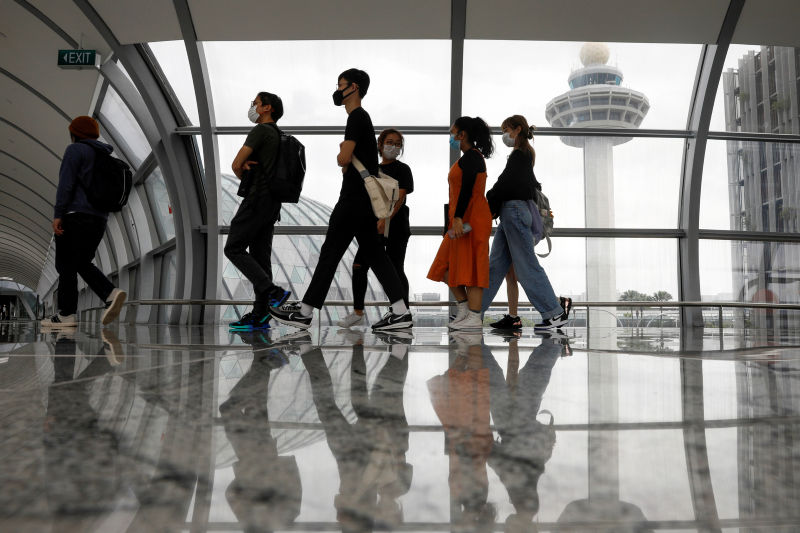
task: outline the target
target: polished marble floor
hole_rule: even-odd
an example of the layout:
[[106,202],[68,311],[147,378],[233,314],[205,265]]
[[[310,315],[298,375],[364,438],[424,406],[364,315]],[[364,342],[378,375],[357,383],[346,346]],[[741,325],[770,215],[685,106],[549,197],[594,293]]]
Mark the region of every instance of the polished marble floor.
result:
[[492,333],[451,335],[443,328],[416,328],[412,334],[384,335],[322,327],[302,336],[281,328],[261,334],[229,334],[225,327],[122,326],[111,329],[83,325],[75,332],[40,332],[33,323],[0,323],[0,532],[233,531],[671,531],[800,531],[800,332],[771,333],[756,330],[600,329],[566,328],[563,335],[537,335],[526,329],[517,337]]

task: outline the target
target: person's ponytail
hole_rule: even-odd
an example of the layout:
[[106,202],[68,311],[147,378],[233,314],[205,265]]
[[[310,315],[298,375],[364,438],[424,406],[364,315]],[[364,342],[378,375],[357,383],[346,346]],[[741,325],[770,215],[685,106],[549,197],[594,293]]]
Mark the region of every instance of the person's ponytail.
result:
[[467,136],[469,142],[480,151],[484,158],[490,158],[494,150],[494,145],[492,140],[491,131],[487,123],[480,117],[461,116],[453,123],[457,130],[466,132]]

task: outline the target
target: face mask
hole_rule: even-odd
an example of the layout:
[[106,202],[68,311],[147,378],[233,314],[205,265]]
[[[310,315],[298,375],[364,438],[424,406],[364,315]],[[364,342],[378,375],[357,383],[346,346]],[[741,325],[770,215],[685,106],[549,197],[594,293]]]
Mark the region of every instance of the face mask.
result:
[[387,145],[383,147],[383,155],[386,159],[390,160],[394,160],[399,156],[401,152],[401,147],[396,146]]
[[259,116],[256,105],[252,105],[249,110],[248,113],[248,119],[253,123],[257,123]]
[[[345,97],[344,92],[348,88],[353,84],[349,84],[343,89],[334,91],[332,95],[334,105],[341,106]],[[352,94],[352,91],[346,95],[349,96]]]
[[451,148],[456,150],[460,150],[460,140],[456,140],[453,134],[450,134],[449,143]]
[[510,133],[506,132],[507,133],[503,133],[502,138],[503,143],[508,147],[514,147],[515,145],[515,139],[511,138]]

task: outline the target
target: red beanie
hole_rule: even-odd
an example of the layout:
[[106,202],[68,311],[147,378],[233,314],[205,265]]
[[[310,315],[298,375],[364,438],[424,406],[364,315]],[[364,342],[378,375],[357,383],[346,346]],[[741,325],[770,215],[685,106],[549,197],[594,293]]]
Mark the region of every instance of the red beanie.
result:
[[68,129],[76,138],[83,139],[87,138],[92,139],[97,139],[99,136],[99,125],[97,121],[91,117],[87,116],[78,116],[70,124]]

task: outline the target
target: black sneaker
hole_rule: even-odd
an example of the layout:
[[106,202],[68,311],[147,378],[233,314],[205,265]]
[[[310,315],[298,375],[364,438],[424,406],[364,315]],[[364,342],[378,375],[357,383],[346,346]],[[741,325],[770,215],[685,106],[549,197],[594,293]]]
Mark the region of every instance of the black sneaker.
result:
[[563,297],[563,296],[559,298],[561,306],[564,311],[565,316],[568,318],[571,312],[572,308],[572,300],[571,298]]
[[270,328],[269,321],[272,316],[268,313],[261,315],[256,314],[253,312],[249,312],[242,316],[240,320],[233,322],[229,324],[229,331],[249,331],[269,329]]
[[521,318],[518,316],[514,316],[506,314],[500,320],[490,324],[490,328],[497,329],[506,330],[521,329],[522,327]]
[[534,329],[537,330],[545,330],[556,329],[560,328],[566,324],[568,320],[566,311],[559,316],[544,320],[540,323],[535,324]]
[[373,331],[382,330],[387,330],[409,328],[413,326],[412,316],[410,312],[400,315],[396,314],[389,310],[380,321],[372,325]]
[[312,316],[305,316],[300,313],[301,306],[301,302],[292,302],[279,307],[273,307],[270,312],[273,318],[280,324],[291,326],[301,329],[307,329],[311,326]]

